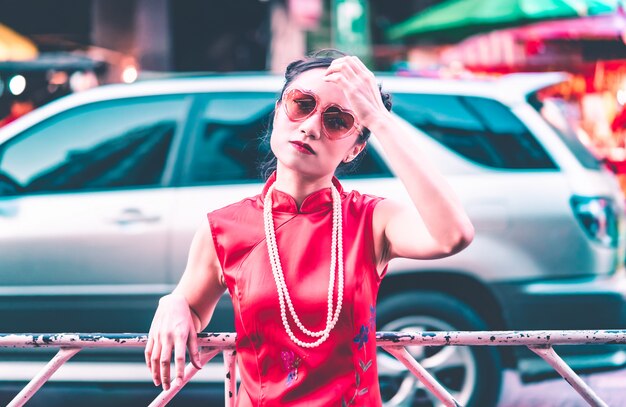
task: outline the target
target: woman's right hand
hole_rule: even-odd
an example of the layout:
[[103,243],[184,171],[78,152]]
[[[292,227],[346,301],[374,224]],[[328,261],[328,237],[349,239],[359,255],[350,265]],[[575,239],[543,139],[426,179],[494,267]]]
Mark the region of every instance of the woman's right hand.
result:
[[197,340],[197,331],[192,312],[186,299],[182,294],[172,293],[161,298],[150,328],[149,335],[145,350],[145,357],[146,363],[152,374],[153,381],[156,386],[162,385],[164,390],[169,390],[171,382],[170,370],[172,350],[174,351],[175,371],[175,379],[177,379],[177,385],[181,383],[184,376],[186,350],[188,348],[191,362],[196,368],[201,369]]
[[197,340],[197,333],[208,325],[216,305],[226,288],[223,283],[221,267],[215,250],[213,237],[209,223],[205,219],[197,230],[192,241],[188,257],[187,265],[179,283],[173,293],[162,297],[152,322],[145,350],[146,363],[151,371],[155,386],[162,385],[164,390],[168,390],[171,384],[170,369],[172,352],[174,352],[175,364],[175,376],[178,380],[177,385],[181,384],[184,376],[186,348],[188,349],[191,362],[197,369],[201,369]]

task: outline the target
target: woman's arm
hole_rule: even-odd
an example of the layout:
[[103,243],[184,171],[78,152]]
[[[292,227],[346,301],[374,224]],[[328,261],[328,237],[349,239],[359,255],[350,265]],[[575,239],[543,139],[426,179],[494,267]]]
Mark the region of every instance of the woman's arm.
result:
[[216,305],[225,289],[222,279],[222,270],[216,254],[210,227],[207,219],[197,230],[192,241],[185,270],[177,286],[172,293],[161,298],[150,328],[149,338],[145,351],[146,362],[152,374],[155,387],[162,384],[165,391],[170,387],[170,367],[172,351],[174,350],[176,378],[183,380],[186,347],[189,351],[190,360],[196,367],[200,368],[196,333],[202,330],[209,323]]
[[413,135],[406,132],[387,110],[382,102],[379,89],[374,76],[357,57],[346,57],[334,61],[327,71],[326,79],[342,87],[354,110],[361,124],[371,130],[380,143],[389,160],[391,168],[405,186],[413,205],[406,205],[390,200],[383,200],[375,208],[373,222],[376,252],[380,271],[389,260],[397,257],[402,257],[418,259],[431,259],[451,255],[465,248],[473,240],[474,232],[472,224],[452,189],[441,174],[422,152]]
[[414,135],[406,133],[390,114],[386,113],[368,127],[376,136],[387,156],[392,169],[404,185],[414,206],[404,204],[391,200],[383,200],[375,207],[373,220],[374,234],[378,237],[377,242],[379,264],[383,265],[393,258],[400,257],[419,259],[429,259],[445,257],[458,252],[470,244],[474,235],[474,229],[458,198],[448,183],[417,145]]

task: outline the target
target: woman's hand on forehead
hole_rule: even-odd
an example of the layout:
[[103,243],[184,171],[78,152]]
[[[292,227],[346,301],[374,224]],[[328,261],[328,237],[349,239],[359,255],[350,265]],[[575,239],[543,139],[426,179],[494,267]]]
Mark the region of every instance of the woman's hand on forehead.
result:
[[388,113],[383,103],[375,76],[363,63],[357,56],[347,56],[334,60],[327,69],[323,79],[336,84],[342,89],[361,125],[369,128],[369,124],[380,116]]

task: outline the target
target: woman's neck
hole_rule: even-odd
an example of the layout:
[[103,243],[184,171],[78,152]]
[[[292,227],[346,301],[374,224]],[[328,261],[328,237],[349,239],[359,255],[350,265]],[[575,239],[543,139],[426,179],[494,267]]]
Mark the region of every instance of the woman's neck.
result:
[[302,203],[306,197],[313,193],[322,189],[331,187],[332,183],[333,174],[321,177],[308,177],[296,171],[284,167],[277,169],[276,175],[275,188],[280,191],[289,194],[296,202],[299,209]]

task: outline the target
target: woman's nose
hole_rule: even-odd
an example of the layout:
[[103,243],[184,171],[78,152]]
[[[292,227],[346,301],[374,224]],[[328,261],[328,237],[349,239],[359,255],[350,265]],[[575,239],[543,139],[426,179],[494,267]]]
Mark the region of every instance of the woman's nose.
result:
[[316,139],[321,137],[322,128],[321,121],[321,117],[317,111],[305,119],[301,122],[299,128],[302,133],[309,137]]

